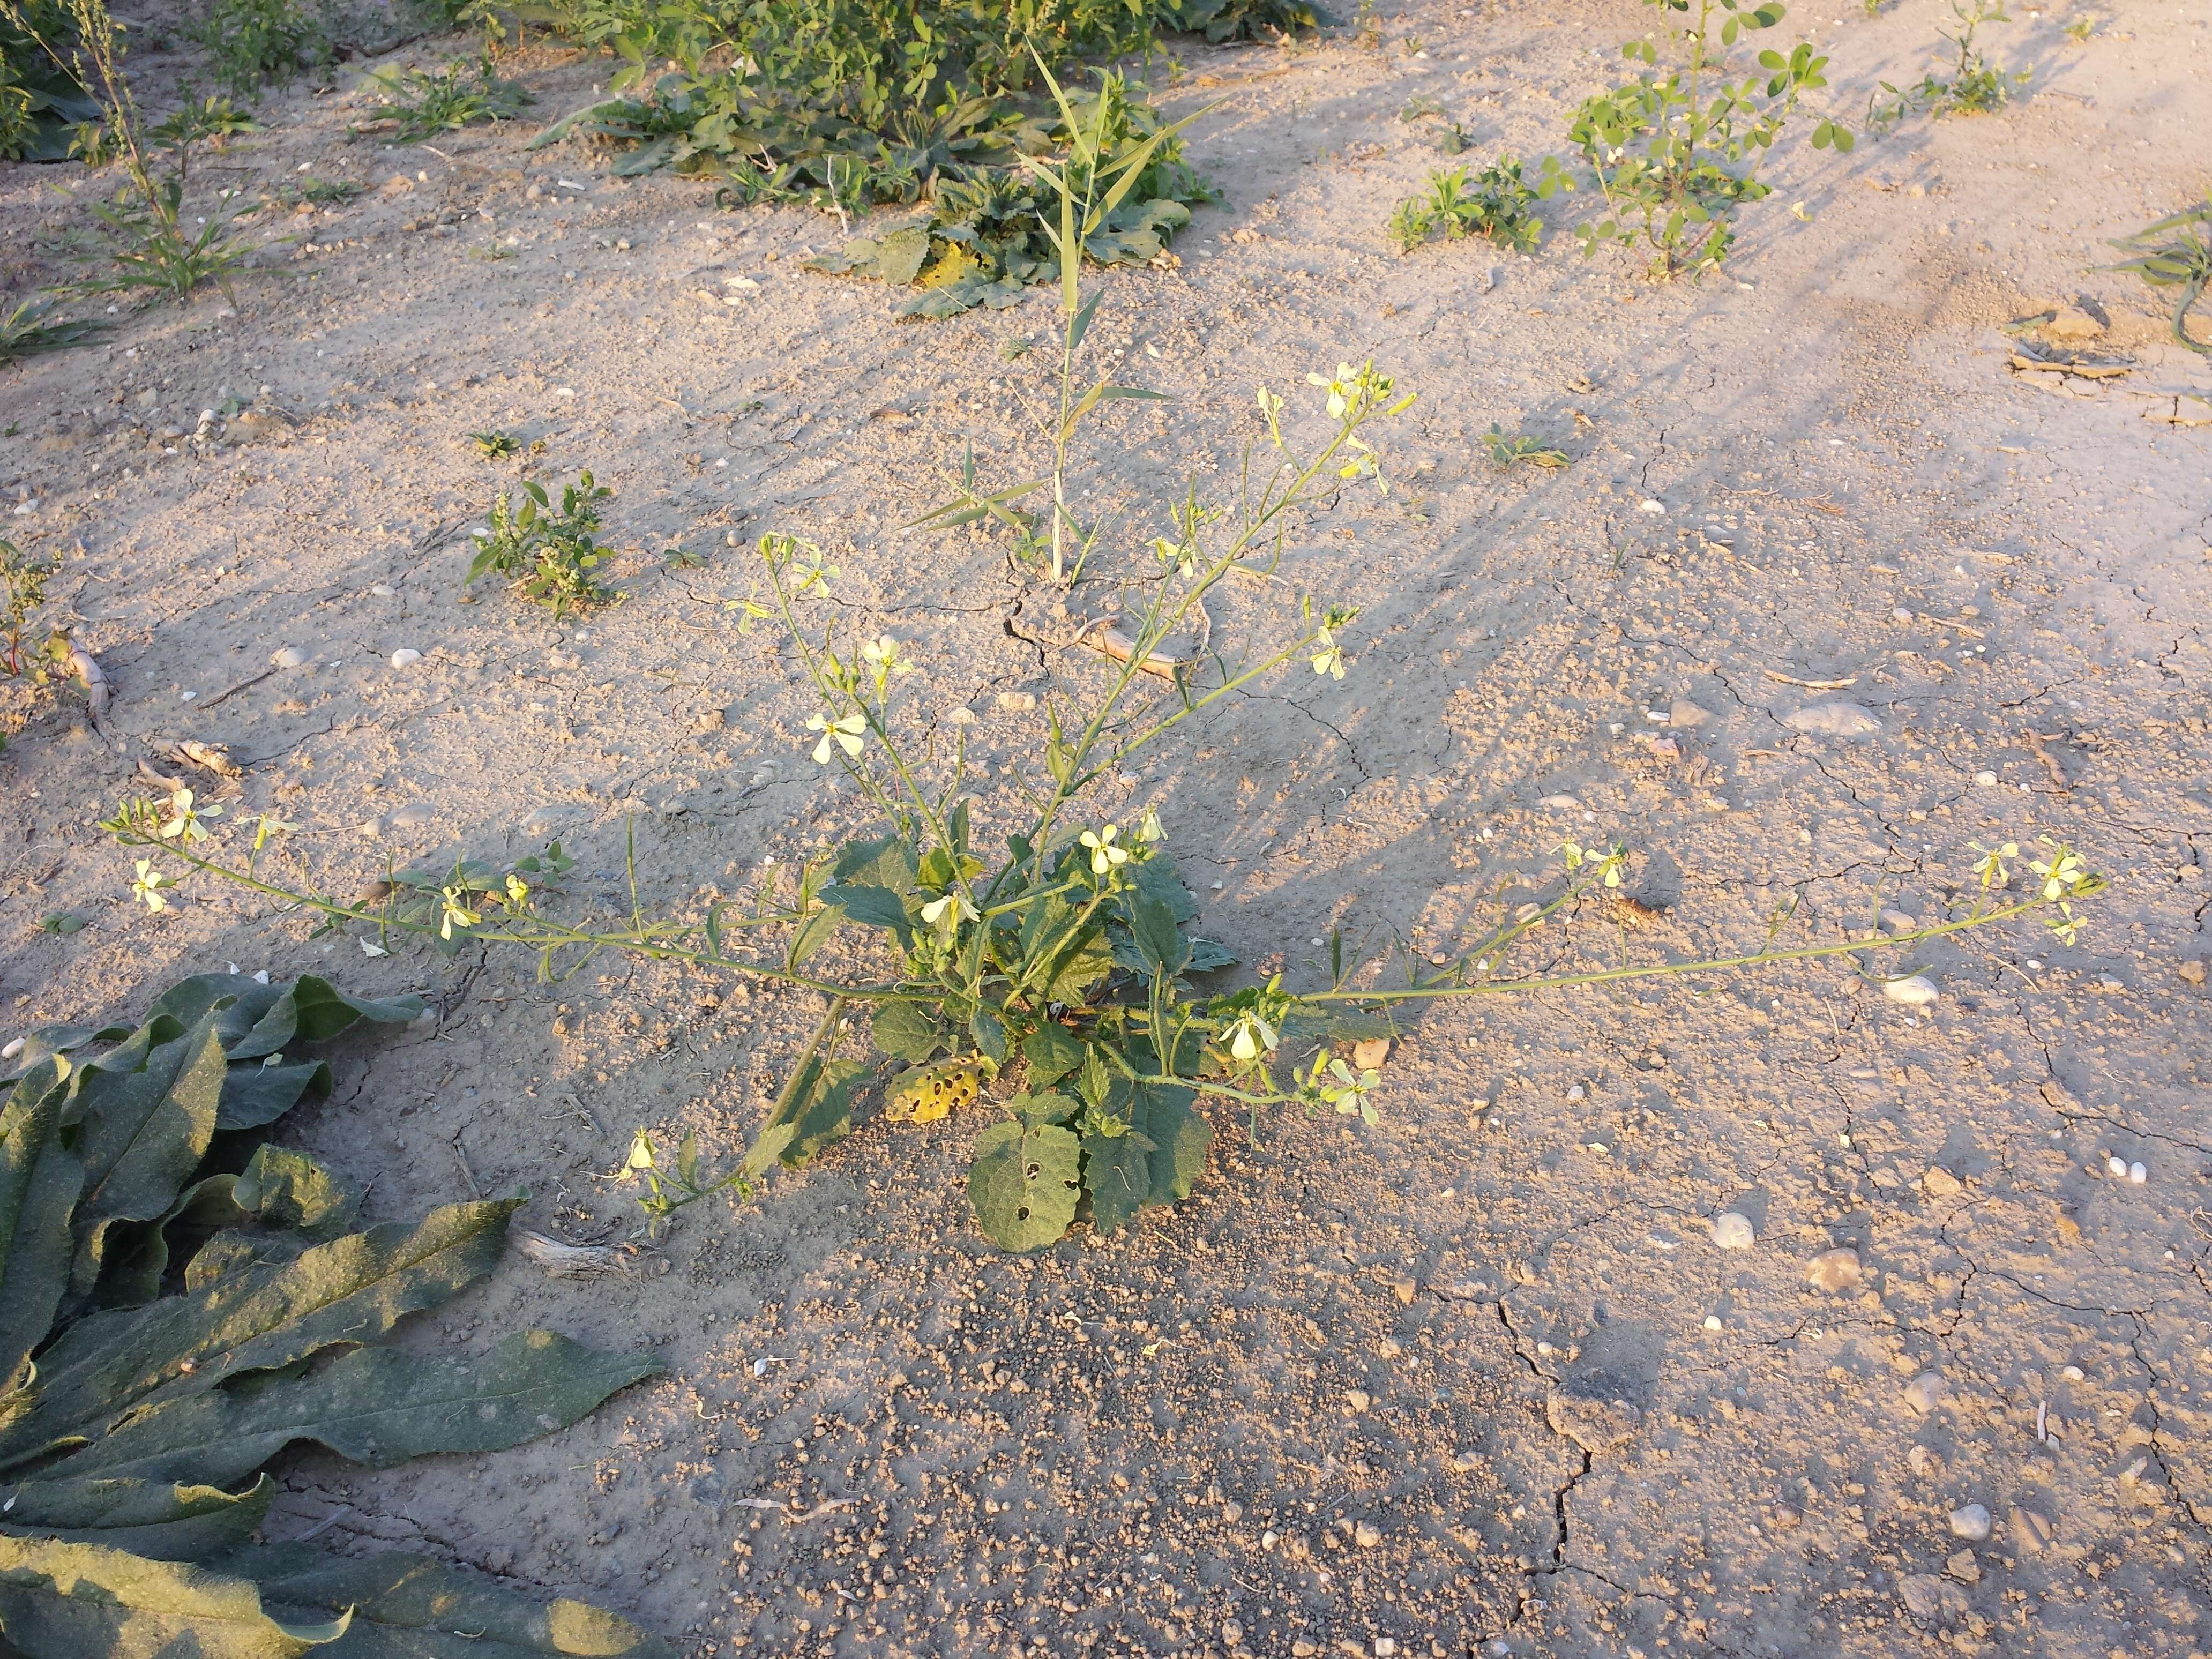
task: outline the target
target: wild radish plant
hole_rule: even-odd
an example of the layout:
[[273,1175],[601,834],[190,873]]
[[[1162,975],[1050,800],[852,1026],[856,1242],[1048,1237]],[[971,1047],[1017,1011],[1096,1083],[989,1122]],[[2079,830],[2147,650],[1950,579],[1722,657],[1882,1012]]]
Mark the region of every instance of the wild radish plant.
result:
[[[1695,21],[1687,27],[1675,26],[1667,15],[1690,12],[1694,0],[1649,0],[1662,14],[1670,65],[1662,72],[1661,44],[1650,37],[1624,44],[1623,56],[1643,65],[1634,80],[1583,102],[1567,135],[1586,164],[1605,203],[1607,216],[1577,230],[1586,257],[1610,244],[1649,251],[1649,274],[1662,280],[1719,268],[1733,244],[1737,209],[1772,193],[1757,175],[1807,92],[1825,88],[1827,58],[1802,43],[1789,52],[1759,51],[1756,73],[1738,70],[1732,54],[1744,32],[1770,29],[1782,21],[1786,9],[1776,0],[1751,8],[1741,0],[1695,0]],[[1848,152],[1855,142],[1850,131],[1825,117],[1814,128],[1813,146]]]
[[1481,438],[1494,464],[1505,471],[1524,464],[1545,471],[1562,470],[1571,463],[1566,452],[1545,444],[1542,440],[1528,434],[1508,434],[1495,422]]

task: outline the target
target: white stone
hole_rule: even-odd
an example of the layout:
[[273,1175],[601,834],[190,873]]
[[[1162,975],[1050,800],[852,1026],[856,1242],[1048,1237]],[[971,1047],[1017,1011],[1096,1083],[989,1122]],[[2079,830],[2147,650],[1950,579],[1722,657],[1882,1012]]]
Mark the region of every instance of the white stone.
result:
[[2127,1161],[2117,1156],[2108,1156],[2106,1164],[2108,1173],[2116,1177],[2124,1178],[2128,1173],[2128,1164]]
[[1975,773],[1973,781],[1977,786],[1984,787],[1995,787],[1998,781],[1997,775],[1992,771],[1984,769]]
[[1863,1267],[1856,1250],[1848,1248],[1839,1248],[1820,1253],[1807,1265],[1806,1281],[1814,1288],[1833,1294],[1839,1294],[1856,1289],[1863,1279]]
[[998,694],[994,702],[1000,712],[1010,713],[1030,712],[1035,708],[1036,701],[1035,694],[1024,691],[1009,691]]
[[1910,1007],[1922,1008],[1932,1006],[1940,1000],[1941,991],[1935,982],[1923,975],[1916,975],[1905,978],[1886,981],[1883,985],[1883,994],[1888,1000]]
[[422,660],[422,653],[418,650],[410,647],[400,647],[393,652],[389,659],[391,666],[396,670],[404,670]]
[[1858,704],[1841,700],[1810,704],[1784,717],[1782,723],[1790,729],[1811,735],[1855,739],[1880,734],[1883,728],[1878,718]]
[[2131,1163],[2128,1168],[2128,1177],[2132,1184],[2144,1184],[2147,1181],[2147,1170],[2145,1165],[2139,1161]]
[[1955,1535],[1973,1542],[1985,1540],[1990,1535],[1991,1520],[1988,1509],[1978,1503],[1971,1503],[1953,1510],[1948,1517],[1950,1530]]
[[286,647],[278,650],[271,659],[275,666],[283,669],[291,669],[305,665],[308,659],[308,654],[304,649],[295,647]]
[[370,590],[372,595],[381,598],[396,597],[397,590],[392,585],[380,581],[373,585]]
[[1711,1223],[1713,1243],[1723,1250],[1748,1250],[1755,1242],[1755,1230],[1750,1219],[1740,1212],[1730,1211],[1717,1215]]
[[1917,1414],[1925,1414],[1934,1410],[1944,1395],[1945,1386],[1940,1374],[1931,1370],[1915,1376],[1903,1389],[1902,1397],[1908,1407]]

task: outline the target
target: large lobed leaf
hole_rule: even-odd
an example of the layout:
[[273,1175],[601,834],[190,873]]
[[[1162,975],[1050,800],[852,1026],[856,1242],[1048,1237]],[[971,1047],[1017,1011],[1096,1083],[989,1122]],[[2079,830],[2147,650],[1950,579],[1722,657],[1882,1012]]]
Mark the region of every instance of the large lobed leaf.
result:
[[49,1056],[27,1072],[0,1108],[0,1395],[13,1388],[33,1350],[46,1335],[64,1291],[72,1248],[69,1220],[82,1187],[82,1161],[61,1139],[61,1111],[69,1086],[70,1064],[59,1056]]
[[295,1443],[313,1442],[351,1461],[381,1468],[435,1453],[483,1453],[504,1449],[574,1424],[619,1389],[664,1369],[650,1356],[600,1354],[555,1333],[534,1330],[513,1334],[484,1356],[426,1358],[383,1347],[356,1349],[304,1376],[288,1371],[173,1400],[134,1416],[96,1443],[64,1460],[54,1472],[70,1475],[233,1485]]
[[184,1564],[155,1560],[92,1543],[0,1536],[0,1632],[29,1659],[296,1659],[345,1635],[351,1615],[295,1614],[264,1606],[260,1592],[246,1579]]
[[0,1470],[52,1447],[98,1438],[125,1412],[204,1391],[229,1378],[288,1365],[329,1347],[378,1341],[407,1313],[436,1305],[495,1266],[518,1198],[443,1206],[414,1225],[387,1224],[310,1249],[294,1261],[252,1266],[193,1291],[137,1308],[94,1313],[77,1322],[42,1356],[35,1405],[0,1432]]

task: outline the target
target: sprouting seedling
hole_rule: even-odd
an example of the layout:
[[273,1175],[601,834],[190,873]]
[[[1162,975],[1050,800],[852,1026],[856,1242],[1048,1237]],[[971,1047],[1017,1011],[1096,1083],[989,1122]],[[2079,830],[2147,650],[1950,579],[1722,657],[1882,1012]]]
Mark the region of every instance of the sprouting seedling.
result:
[[483,459],[494,460],[505,459],[518,453],[520,447],[520,441],[510,434],[498,430],[470,433],[469,438]]
[[1523,181],[1522,162],[1508,155],[1487,167],[1471,181],[1466,167],[1431,172],[1425,191],[1403,199],[1394,212],[1389,230],[1402,253],[1439,234],[1449,240],[1480,234],[1507,251],[1533,253],[1540,244],[1543,227],[1531,204],[1575,185],[1556,157],[1545,157],[1534,185]]
[[2171,320],[2171,333],[2178,343],[2200,354],[2212,354],[2212,343],[2191,339],[2185,325],[2186,316],[2212,281],[2212,191],[2205,201],[2158,222],[2112,244],[2134,256],[2109,269],[2136,273],[2152,286],[2175,289],[2175,302]]
[[1528,434],[1508,434],[1494,422],[1482,439],[1494,463],[1504,471],[1525,464],[1547,471],[1564,468],[1570,464],[1570,458],[1565,451],[1547,446],[1541,440]]
[[1939,29],[1939,34],[1955,47],[1956,59],[1948,79],[1928,73],[1917,85],[1904,89],[1884,81],[1869,101],[1869,126],[1878,132],[1890,129],[1911,112],[1923,112],[1940,118],[1947,115],[1993,113],[2009,102],[2014,88],[2027,83],[2029,71],[2008,72],[1992,64],[1975,45],[1976,30],[1985,24],[2010,22],[2001,0],[1952,0],[1952,8],[1958,22],[1957,33]]

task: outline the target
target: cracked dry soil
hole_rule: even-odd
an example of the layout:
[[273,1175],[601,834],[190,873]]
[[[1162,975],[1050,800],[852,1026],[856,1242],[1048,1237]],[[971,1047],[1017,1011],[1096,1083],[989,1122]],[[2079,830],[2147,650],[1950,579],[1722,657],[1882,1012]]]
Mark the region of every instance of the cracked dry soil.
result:
[[[696,1655],[1316,1654],[2186,1655],[2207,1650],[2212,1304],[2198,1195],[2212,1156],[2204,931],[2212,813],[2212,429],[2158,420],[2212,387],[2138,287],[2083,268],[2204,186],[2203,9],[2131,3],[2079,46],[2032,14],[1996,43],[2033,90],[2001,117],[1911,125],[1841,159],[1789,143],[1725,277],[1656,289],[1559,238],[1533,262],[1462,242],[1394,258],[1382,222],[1439,156],[1401,110],[1431,96],[1489,153],[1542,154],[1644,15],[1627,4],[1386,10],[1383,47],[1191,52],[1170,110],[1212,100],[1191,153],[1227,193],[1180,241],[1181,269],[1107,277],[1103,349],[1174,408],[1117,415],[1085,486],[1148,535],[1153,488],[1233,477],[1255,386],[1370,354],[1422,399],[1388,442],[1393,495],[1347,494],[1292,538],[1291,581],[1364,608],[1347,680],[1286,675],[1099,794],[1101,817],[1158,804],[1216,936],[1298,975],[1330,926],[1437,952],[1540,887],[1561,837],[1629,842],[1642,908],[1584,915],[1530,961],[1741,945],[1794,897],[1803,929],[1866,925],[1874,900],[1925,917],[1992,836],[2064,836],[2114,882],[2075,947],[2029,929],[1973,936],[1915,958],[1944,995],[1916,1012],[1832,966],[1435,1009],[1392,1054],[1381,1126],[1223,1116],[1200,1196],[1123,1234],[1007,1259],[975,1233],[961,1181],[979,1109],[921,1133],[871,1125],[744,1213],[702,1206],[641,1278],[551,1283],[517,1259],[438,1322],[479,1344],[528,1320],[604,1346],[659,1345],[669,1374],[526,1450],[374,1474],[300,1456],[270,1529],[364,1550],[395,1544],[623,1607]],[[631,817],[648,902],[672,907],[857,829],[861,811],[806,762],[796,678],[768,640],[730,625],[753,536],[787,528],[829,549],[847,617],[909,641],[918,720],[973,709],[987,819],[1010,813],[1036,721],[1007,705],[1097,677],[991,540],[895,538],[964,442],[1009,478],[1040,453],[1020,413],[1044,391],[1048,303],[905,327],[883,290],[799,273],[835,227],[792,209],[714,212],[702,189],[483,130],[399,152],[343,139],[353,102],[295,93],[223,160],[248,189],[311,165],[382,189],[296,224],[240,297],[121,318],[109,343],[5,369],[9,531],[33,550],[82,544],[56,592],[121,687],[111,753],[60,703],[6,690],[0,1002],[9,1026],[135,1009],[171,976],[229,962],[437,996],[429,1025],[349,1053],[346,1085],[286,1132],[372,1188],[376,1218],[525,1183],[535,1226],[588,1237],[634,1214],[615,1170],[636,1122],[736,1153],[809,1021],[793,999],[616,963],[543,988],[521,961],[374,960],[204,886],[158,921],[126,906],[127,863],[95,831],[151,738],[222,740],[248,766],[233,812],[277,809],[338,892],[398,858],[569,842],[586,897],[613,902]],[[463,441],[493,426],[545,444],[536,473],[611,481],[622,606],[557,629],[499,593],[462,604],[460,532],[505,483]],[[1797,18],[1833,53],[1838,112],[1917,72],[1939,15],[1916,0],[1879,18]],[[2014,379],[2000,323],[2083,296],[2132,371],[2098,384]],[[33,233],[67,215],[37,168],[0,170],[11,283],[51,278]],[[605,65],[540,45],[518,60],[546,119],[583,100]],[[1565,473],[1500,475],[1477,441],[1493,421],[1568,447]],[[1790,715],[1844,696],[1881,725],[1855,741],[1799,732]],[[1263,635],[1273,596],[1240,585],[1218,609],[1217,641]],[[164,440],[230,388],[253,416]],[[1808,1285],[1808,1263],[1840,1248],[1861,1269],[1839,1291]],[[1753,1224],[1750,1249],[1715,1249],[1709,1220],[1731,1209]]]

